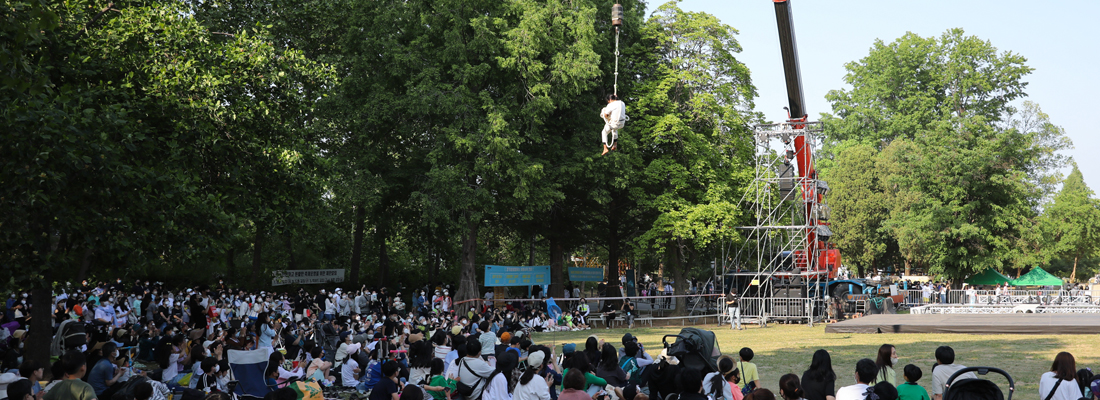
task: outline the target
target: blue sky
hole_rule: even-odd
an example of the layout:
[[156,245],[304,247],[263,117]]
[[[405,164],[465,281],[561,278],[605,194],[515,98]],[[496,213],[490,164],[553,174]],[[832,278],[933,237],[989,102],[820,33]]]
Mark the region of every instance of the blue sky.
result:
[[[1100,140],[1096,134],[1100,111],[1100,31],[1095,20],[1100,14],[1100,0],[1041,1],[937,0],[903,1],[793,0],[792,6],[808,115],[814,120],[822,112],[831,111],[824,97],[829,90],[843,88],[844,64],[865,57],[876,38],[890,42],[910,31],[923,37],[938,36],[948,29],[958,27],[967,33],[989,41],[1001,51],[1010,51],[1023,55],[1035,70],[1026,78],[1028,99],[1039,104],[1055,124],[1062,126],[1075,145],[1068,152],[1078,164],[1089,187],[1095,191],[1100,190]],[[771,121],[785,120],[785,88],[773,2],[769,0],[684,0],[679,4],[683,10],[708,12],[739,31],[738,39],[744,50],[738,58],[749,67],[760,96],[755,106]],[[664,2],[651,0],[650,11]]]

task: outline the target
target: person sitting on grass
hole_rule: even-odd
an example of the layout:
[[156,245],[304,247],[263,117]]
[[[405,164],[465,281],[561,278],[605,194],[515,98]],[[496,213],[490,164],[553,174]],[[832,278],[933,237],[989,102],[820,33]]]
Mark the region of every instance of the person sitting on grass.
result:
[[[936,363],[933,367],[932,372],[932,396],[933,400],[941,400],[948,379],[956,372],[967,367],[954,363],[955,355],[953,349],[949,346],[940,346],[935,352]],[[955,379],[957,380],[978,378],[973,372],[966,372]]]
[[874,361],[864,358],[857,362],[855,370],[855,384],[843,387],[837,391],[835,400],[864,400],[868,394],[873,393],[873,389],[867,384],[874,379],[877,369]]
[[740,362],[737,364],[745,383],[743,393],[747,394],[752,392],[756,389],[761,387],[757,366],[751,362],[755,354],[751,348],[745,347],[739,351]]
[[931,400],[926,390],[916,382],[922,377],[922,370],[918,367],[912,364],[908,364],[903,369],[905,383],[897,387],[899,400]]

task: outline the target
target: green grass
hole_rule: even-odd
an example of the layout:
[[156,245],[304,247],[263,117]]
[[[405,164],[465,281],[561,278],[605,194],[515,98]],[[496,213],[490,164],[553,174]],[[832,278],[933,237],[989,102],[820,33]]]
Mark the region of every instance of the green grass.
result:
[[[1038,380],[1041,374],[1049,369],[1055,355],[1062,350],[1074,354],[1078,369],[1096,366],[1100,358],[1100,335],[977,335],[955,334],[830,334],[824,332],[824,325],[807,326],[773,324],[766,328],[753,326],[741,331],[731,331],[728,326],[705,325],[697,327],[714,331],[723,354],[734,355],[743,347],[751,347],[755,354],[753,361],[758,365],[763,386],[777,392],[778,378],[787,373],[801,374],[808,366],[814,351],[821,349],[829,350],[837,377],[837,388],[854,383],[854,366],[860,358],[874,359],[879,346],[888,342],[896,347],[900,360],[897,369],[899,384],[902,380],[902,368],[907,364],[917,365],[925,373],[919,382],[928,390],[931,385],[931,368],[934,363],[934,350],[941,345],[951,346],[956,354],[956,363],[968,366],[991,366],[1006,370],[1016,382],[1017,398],[1025,399],[1038,398]],[[556,352],[560,352],[562,343],[576,343],[579,350],[583,349],[586,338],[593,334],[618,346],[626,329],[594,329],[576,332],[536,333],[532,336],[535,343],[555,346]],[[662,347],[662,335],[679,333],[681,326],[629,329],[637,337],[649,353],[656,356]],[[991,375],[991,379],[1007,394],[1007,383],[1003,377]]]

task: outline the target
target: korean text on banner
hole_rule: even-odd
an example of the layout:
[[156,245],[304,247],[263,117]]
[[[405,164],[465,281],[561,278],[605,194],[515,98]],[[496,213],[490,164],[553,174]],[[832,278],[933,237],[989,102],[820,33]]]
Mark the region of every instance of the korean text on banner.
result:
[[291,284],[312,284],[339,283],[344,281],[345,277],[345,269],[319,269],[317,270],[284,270],[274,271],[273,276],[272,285],[275,286]]
[[569,281],[586,282],[601,282],[604,278],[604,272],[603,268],[594,268],[572,267],[568,267]]
[[550,266],[503,266],[485,265],[485,286],[489,287],[510,286],[531,286],[536,285],[540,286],[550,284]]

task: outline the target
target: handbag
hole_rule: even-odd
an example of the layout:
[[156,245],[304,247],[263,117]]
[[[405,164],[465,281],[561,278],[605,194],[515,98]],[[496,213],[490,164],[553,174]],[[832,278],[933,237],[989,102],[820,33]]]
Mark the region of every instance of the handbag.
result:
[[[741,390],[742,395],[747,395],[751,393],[755,390],[755,381],[746,381],[745,386]],[[744,374],[743,363],[739,362],[740,373],[744,379]]]
[[461,361],[462,365],[473,375],[478,378],[478,382],[473,385],[468,385],[461,381],[456,382],[456,386],[457,392],[465,397],[471,396],[476,388],[485,378],[481,376],[476,374],[465,362],[466,361]]

